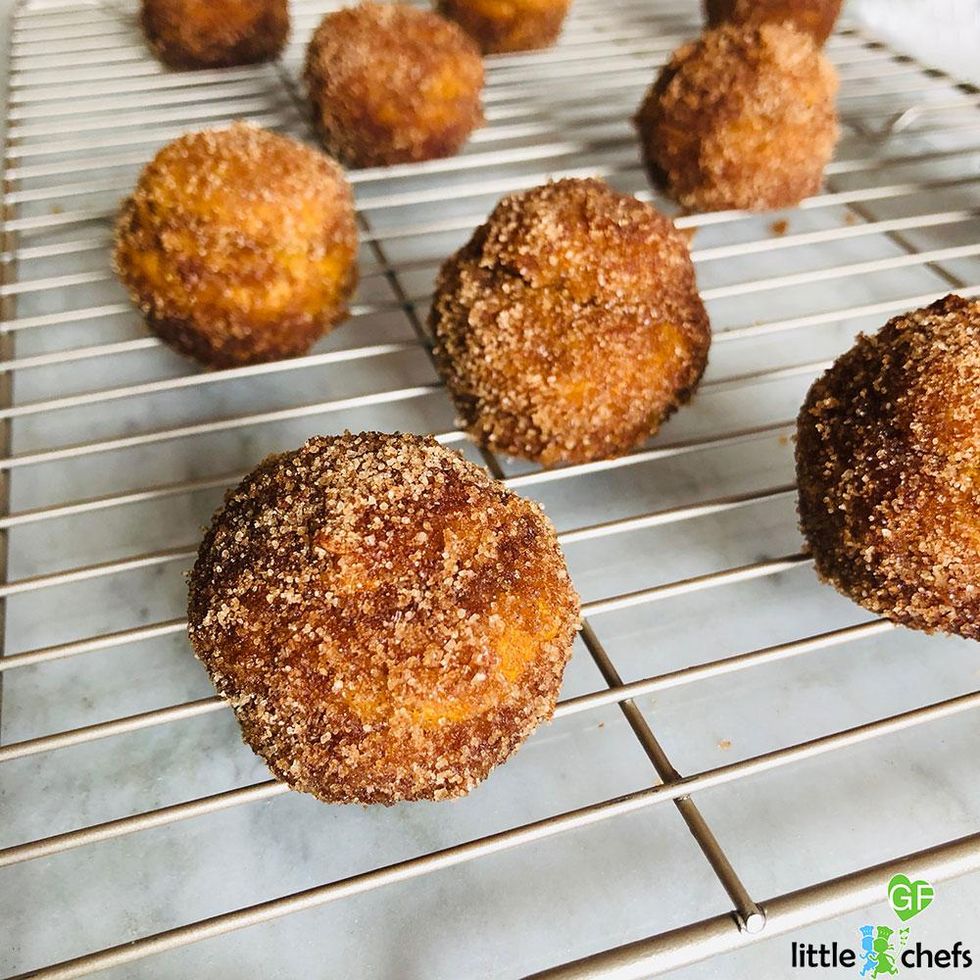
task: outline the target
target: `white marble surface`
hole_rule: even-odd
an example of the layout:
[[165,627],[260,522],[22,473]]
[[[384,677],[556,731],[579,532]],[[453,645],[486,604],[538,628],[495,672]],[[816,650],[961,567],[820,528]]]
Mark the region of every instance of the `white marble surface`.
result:
[[980,38],[980,0],[851,0],[849,10],[876,35],[915,55],[927,64],[943,68],[952,74],[975,83],[980,83],[980,64],[976,56]]
[[[651,769],[615,706],[570,716],[540,731],[519,754],[465,801],[377,810],[324,806],[295,793],[0,870],[0,973],[6,975],[359,872],[651,784]],[[670,804],[111,971],[112,977],[511,977],[721,912],[727,900]],[[759,899],[967,833],[980,826],[975,713],[699,794],[697,800],[751,892]],[[816,368],[732,386],[739,375],[829,359],[883,316],[835,317],[833,311],[945,290],[944,272],[980,284],[980,263],[974,255],[932,269],[919,264],[740,294],[724,291],[741,283],[903,255],[899,242],[875,234],[731,259],[700,258],[698,272],[718,337],[705,386],[693,405],[670,420],[658,444],[793,418]],[[975,644],[899,632],[660,693],[639,702],[678,770],[699,771],[978,688],[980,669]],[[267,776],[225,711],[0,765],[0,847],[251,783]],[[974,110],[950,110],[954,136],[935,136],[936,112],[886,141],[873,134],[914,101],[959,98],[949,85],[890,62],[869,72],[857,41],[840,38],[829,46],[844,75],[842,161],[882,156],[874,169],[831,168],[831,190],[945,179],[925,197],[896,196],[855,211],[834,205],[708,225],[694,237],[695,251],[772,237],[771,222],[785,217],[788,234],[859,227],[865,220],[977,207],[976,186],[954,181],[978,173],[978,152],[908,165],[885,158],[979,145]],[[868,617],[801,568],[778,576],[602,616],[594,626],[627,681],[859,622]],[[245,470],[270,451],[296,445],[312,432],[367,427],[446,431],[453,415],[441,393],[390,404],[332,412],[15,468],[11,488],[14,511]],[[408,351],[346,364],[320,364],[17,418],[12,425],[15,455],[259,413],[435,380],[423,353]],[[19,217],[65,222],[24,238],[29,247],[85,240],[93,249],[22,262],[21,277],[107,271],[104,243],[114,207],[153,147],[202,118],[124,126],[109,135],[140,141],[110,146],[103,132],[85,132],[88,75],[118,69],[48,64],[40,44],[31,54],[31,82],[74,81],[61,134],[24,136],[21,191],[88,180],[77,159],[99,157],[106,190],[20,204]],[[4,681],[0,736],[7,743],[210,695],[210,687],[181,634],[11,671]],[[603,167],[623,190],[645,190],[627,123],[655,59],[638,50],[630,83],[576,107],[592,83],[584,73],[557,82],[545,56],[493,68],[494,111],[520,110],[530,127],[494,148],[552,146],[536,160],[477,171],[483,180],[533,182],[559,169]],[[586,601],[794,551],[800,546],[789,496],[567,550],[572,571]],[[529,488],[563,529],[785,483],[792,475],[789,429],[755,441]],[[221,493],[214,488],[16,527],[9,536],[13,580],[194,543]],[[14,596],[8,601],[7,654],[182,616],[182,560]],[[482,215],[499,194],[463,195],[475,172],[464,170],[359,183],[361,212],[376,230]],[[197,373],[161,346],[136,349],[16,374],[15,405]],[[146,338],[136,315],[119,313],[17,331],[16,357]],[[274,68],[229,75],[210,92],[299,134],[303,127]],[[980,879],[945,885],[915,936],[937,945],[952,937],[979,943]],[[430,262],[401,278],[410,296],[427,293],[436,264],[469,234],[460,229],[388,241],[388,259]],[[686,971],[687,978],[788,976],[788,941],[776,940]],[[108,279],[19,297],[18,318],[125,301],[118,286]],[[408,317],[391,310],[359,316],[318,345],[317,353],[413,338]],[[634,3],[631,22],[658,37],[690,32],[694,5]],[[975,219],[905,233],[918,249],[978,242]],[[114,7],[88,7],[136,53],[120,64],[156,74]],[[602,688],[601,678],[580,648],[568,672],[565,697]],[[863,913],[801,931],[794,939],[852,941]],[[614,29],[598,1],[580,0],[570,35]],[[738,339],[724,332],[821,313],[827,321]],[[293,70],[321,3],[303,2],[286,65]],[[395,296],[382,277],[366,278],[357,302],[389,305]],[[465,152],[472,159],[516,120],[499,118]],[[433,203],[402,206],[390,195],[427,190]],[[121,77],[101,97],[118,98],[127,83]],[[50,15],[69,27],[77,14]]]

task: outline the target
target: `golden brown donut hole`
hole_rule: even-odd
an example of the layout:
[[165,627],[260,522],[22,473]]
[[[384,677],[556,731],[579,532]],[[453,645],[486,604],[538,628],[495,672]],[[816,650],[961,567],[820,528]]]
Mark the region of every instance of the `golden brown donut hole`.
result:
[[740,25],[758,26],[764,23],[785,23],[811,35],[818,44],[823,44],[832,32],[841,9],[843,0],[704,0],[706,18],[709,27],[715,27],[725,23]]
[[485,54],[516,52],[544,48],[555,44],[570,6],[570,0],[438,0],[437,7],[439,13],[459,24],[478,43]]
[[189,624],[191,641],[221,695],[233,705],[245,738],[281,781],[326,801],[391,804],[401,800],[444,799],[464,795],[505,760],[553,710],[578,622],[579,605],[553,528],[538,505],[517,496],[473,464],[428,437],[372,433],[313,438],[300,449],[269,458],[228,495],[204,539],[190,579]]
[[863,607],[905,625],[930,632],[938,630],[980,640],[980,438],[980,301],[949,296],[929,306],[892,319],[874,336],[863,336],[811,387],[799,416],[796,457],[801,525],[821,576]]
[[677,50],[652,86],[635,118],[646,166],[654,183],[688,209],[704,211],[730,209],[761,210],[793,206],[820,189],[824,168],[832,156],[838,133],[834,99],[838,84],[836,71],[809,36],[784,25],[753,27],[722,26]]
[[328,14],[315,32],[308,48],[304,77],[316,126],[329,153],[352,167],[384,166],[450,156],[458,152],[474,128],[483,123],[481,96],[484,78],[482,58],[474,42],[458,26],[431,12],[404,5],[367,3]]
[[437,281],[430,322],[436,340],[435,357],[467,431],[485,447],[546,464],[581,462],[623,454],[655,432],[674,409],[687,400],[704,371],[710,339],[709,321],[699,296],[687,244],[670,220],[630,195],[616,193],[600,180],[563,180],[504,198],[465,246],[444,264]]
[[141,18],[144,31],[151,48],[158,58],[168,66],[179,69],[216,68],[251,64],[276,58],[285,46],[290,26],[287,0],[142,0]]
[[229,367],[303,354],[323,333],[345,316],[347,300],[356,282],[357,241],[351,192],[340,166],[320,152],[289,138],[250,125],[237,124],[228,128],[187,134],[163,148],[141,173],[132,196],[124,203],[116,227],[114,267],[151,328],[168,344],[210,366]]

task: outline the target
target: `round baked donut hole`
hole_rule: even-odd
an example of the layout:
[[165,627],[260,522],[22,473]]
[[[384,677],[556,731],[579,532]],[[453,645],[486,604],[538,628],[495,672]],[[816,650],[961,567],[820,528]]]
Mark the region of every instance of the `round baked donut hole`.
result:
[[228,494],[204,538],[189,583],[190,640],[222,697],[233,706],[247,743],[266,761],[276,778],[328,802],[392,804],[404,800],[436,800],[463,796],[506,759],[553,710],[579,620],[579,605],[553,528],[538,505],[520,497],[430,437],[373,433],[311,438],[301,449],[270,457]]
[[484,54],[516,52],[545,48],[555,44],[570,6],[570,0],[475,0],[438,0],[437,7],[439,13],[459,24],[479,45]]
[[188,134],[165,146],[142,171],[133,194],[123,205],[116,227],[113,266],[154,333],[179,351],[213,367],[230,367],[300,355],[346,314],[347,301],[357,281],[357,239],[351,192],[340,166],[320,152],[294,140],[251,125],[237,123],[231,127]]
[[646,165],[654,184],[690,210],[705,211],[731,209],[761,210],[790,207],[819,190],[825,166],[831,157],[839,134],[834,100],[838,85],[837,72],[809,36],[785,25],[768,24],[760,27],[722,26],[679,48],[651,87],[635,118]]
[[810,546],[818,574],[864,608],[912,628],[980,639],[980,387],[980,302],[951,295],[925,308],[892,319],[874,336],[861,336],[810,389],[799,416],[796,458],[801,528]]
[[142,0],[141,19],[145,35],[152,51],[166,65],[179,69],[217,68],[244,65],[275,59],[282,51],[288,38],[290,23],[287,0]]
[[841,10],[843,0],[703,0],[708,26],[715,27],[725,23],[756,26],[766,23],[777,23],[788,24],[812,36],[817,43],[822,45],[832,32]]
[[328,151],[352,168],[414,162],[455,155],[483,119],[481,99],[485,71],[478,47],[461,28],[432,12],[401,4],[380,5],[367,3],[328,14],[314,33],[308,48],[304,76],[316,126]]
[[675,409],[689,399],[705,368],[710,338],[709,322],[697,289],[687,242],[670,220],[632,196],[618,193],[597,179],[566,179],[503,198],[466,245],[440,269],[430,316],[437,363],[468,432],[486,448],[548,464],[584,462],[623,454],[652,435]]

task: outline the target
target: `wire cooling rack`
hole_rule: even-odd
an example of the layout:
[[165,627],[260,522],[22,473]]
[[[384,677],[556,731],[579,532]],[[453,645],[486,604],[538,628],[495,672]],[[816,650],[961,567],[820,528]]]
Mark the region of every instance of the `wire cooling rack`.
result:
[[[362,283],[351,319],[303,358],[204,374],[148,336],[107,267],[107,248],[118,203],[155,149],[186,130],[242,117],[307,138],[297,79],[305,41],[327,5],[298,0],[291,46],[279,65],[172,75],[148,58],[129,6],[26,0],[13,17],[2,275],[4,656],[0,661],[0,968],[5,975],[222,976],[514,976],[552,968],[551,976],[643,976],[703,959],[877,902],[894,870],[938,880],[980,869],[980,780],[975,755],[978,664],[973,644],[891,629],[817,583],[796,532],[792,478],[792,422],[810,380],[860,331],[951,291],[980,296],[980,118],[977,91],[894,53],[846,24],[827,46],[841,73],[843,138],[823,192],[784,214],[683,216],[716,335],[701,392],[650,444],[621,459],[547,471],[478,453],[461,436],[427,354],[424,313],[436,268],[505,193],[560,175],[594,174],[650,200],[629,120],[659,63],[699,26],[696,4],[674,0],[578,0],[560,45],[545,52],[488,58],[487,123],[458,159],[352,173],[362,230]],[[346,427],[428,431],[484,463],[512,488],[542,500],[559,529],[586,615],[555,720],[465,801],[378,809],[324,806],[269,779],[190,654],[184,635],[184,571],[221,492],[264,455]],[[749,976],[782,976],[787,955],[778,942],[759,945]]]

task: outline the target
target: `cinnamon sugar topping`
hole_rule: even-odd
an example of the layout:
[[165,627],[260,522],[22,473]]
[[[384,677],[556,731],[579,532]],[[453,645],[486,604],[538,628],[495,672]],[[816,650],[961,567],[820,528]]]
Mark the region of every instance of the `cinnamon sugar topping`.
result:
[[551,525],[538,506],[511,493],[477,467],[426,437],[364,433],[314,438],[297,451],[270,457],[228,495],[204,540],[190,580],[190,637],[221,695],[233,705],[247,741],[282,781],[327,801],[367,803],[454,797],[466,793],[512,752],[540,722],[551,716],[577,624],[579,606]]

